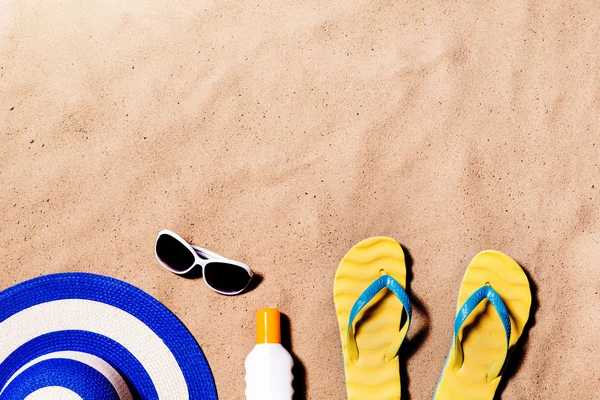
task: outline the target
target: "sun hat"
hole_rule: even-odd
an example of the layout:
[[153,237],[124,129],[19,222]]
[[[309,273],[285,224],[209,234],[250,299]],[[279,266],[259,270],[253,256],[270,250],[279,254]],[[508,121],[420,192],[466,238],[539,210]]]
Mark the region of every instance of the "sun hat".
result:
[[87,273],[60,273],[40,277],[21,283],[0,292],[0,399],[50,400],[55,399],[169,399],[176,400],[217,399],[215,384],[208,363],[195,339],[176,316],[157,300],[134,286],[113,278]]

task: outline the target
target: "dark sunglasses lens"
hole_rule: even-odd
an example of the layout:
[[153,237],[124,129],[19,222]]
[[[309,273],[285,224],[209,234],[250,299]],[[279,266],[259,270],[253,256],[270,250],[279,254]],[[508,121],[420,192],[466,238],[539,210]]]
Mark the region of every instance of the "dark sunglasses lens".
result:
[[158,237],[156,245],[156,252],[160,260],[174,270],[181,272],[191,268],[194,264],[195,258],[188,248],[178,240],[170,235],[163,234]]
[[223,262],[211,262],[206,265],[204,271],[204,278],[211,287],[219,291],[226,293],[237,293],[244,289],[250,281],[251,277],[249,273],[243,268],[239,266]]

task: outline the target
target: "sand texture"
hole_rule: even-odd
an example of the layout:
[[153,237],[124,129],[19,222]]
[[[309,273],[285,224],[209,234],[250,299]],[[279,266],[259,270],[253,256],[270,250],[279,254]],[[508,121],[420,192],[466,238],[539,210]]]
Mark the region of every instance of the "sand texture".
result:
[[[345,399],[344,371],[333,299],[333,278],[339,261],[352,245],[369,236],[388,235],[399,241],[410,255],[409,293],[415,304],[414,321],[402,354],[406,399],[431,399],[451,341],[457,289],[469,260],[479,251],[490,247],[508,253],[522,265],[532,279],[535,312],[523,346],[513,360],[501,399],[596,399],[600,394],[600,81],[600,7],[596,1],[399,1],[383,0],[315,1],[32,1],[0,0],[0,288],[4,288],[29,278],[58,271],[90,271],[126,280],[158,298],[184,322],[199,342],[212,367],[221,400],[244,399],[244,360],[254,343],[254,311],[263,306],[276,306],[289,317],[291,348],[296,357],[298,399]],[[154,258],[154,241],[161,228],[170,228],[195,244],[248,263],[263,279],[253,291],[238,297],[223,297],[209,290],[202,281],[182,278],[163,270]]]

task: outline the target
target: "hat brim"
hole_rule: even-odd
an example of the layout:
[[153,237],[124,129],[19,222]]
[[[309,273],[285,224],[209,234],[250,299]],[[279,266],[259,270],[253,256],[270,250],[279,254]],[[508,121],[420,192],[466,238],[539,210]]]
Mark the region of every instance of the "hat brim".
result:
[[[32,394],[32,398],[48,398],[49,387],[61,387],[80,397],[94,388],[89,383],[76,385],[71,377],[76,370],[98,384],[98,392],[106,393],[106,380],[110,382],[117,399],[217,399],[216,387],[207,361],[194,338],[177,317],[158,301],[138,288],[117,279],[86,273],[61,273],[40,277],[24,282],[0,292],[0,397],[18,398],[24,394]],[[89,374],[100,374],[107,380],[94,378]]]

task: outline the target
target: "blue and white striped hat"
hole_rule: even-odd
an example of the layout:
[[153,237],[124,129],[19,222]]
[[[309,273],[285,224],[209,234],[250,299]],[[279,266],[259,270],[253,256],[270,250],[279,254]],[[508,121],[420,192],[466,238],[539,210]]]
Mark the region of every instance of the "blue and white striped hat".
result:
[[0,292],[0,400],[54,400],[85,399],[103,400],[122,399],[162,399],[176,400],[217,399],[215,384],[208,364],[200,348],[193,337],[175,315],[154,298],[132,285],[112,278],[86,273],[63,273],[39,277],[19,284]]

